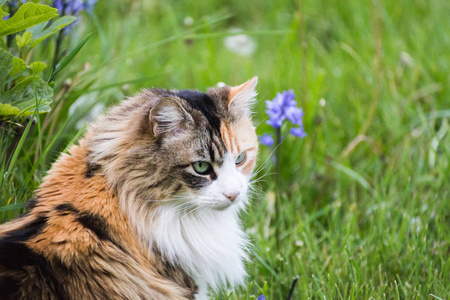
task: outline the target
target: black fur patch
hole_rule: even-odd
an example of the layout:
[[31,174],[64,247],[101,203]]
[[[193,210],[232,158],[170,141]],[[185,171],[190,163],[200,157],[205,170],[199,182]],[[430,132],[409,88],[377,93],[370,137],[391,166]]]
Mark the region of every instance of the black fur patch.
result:
[[100,217],[92,214],[88,212],[81,212],[70,203],[64,203],[55,207],[55,210],[59,212],[64,215],[69,214],[73,214],[78,222],[85,227],[97,235],[100,239],[105,240],[111,240],[109,234],[107,226],[105,221]]
[[76,219],[79,222],[85,227],[90,230],[94,233],[102,240],[107,240],[111,241],[111,239],[109,235],[109,232],[106,224],[102,218],[86,212],[82,212],[84,213],[79,213]]
[[217,175],[213,170],[210,174],[210,177],[212,181],[217,180],[218,176]]
[[11,269],[19,268],[27,265],[31,265],[35,263],[37,255],[28,247],[23,243],[33,238],[41,232],[45,228],[48,217],[41,216],[19,229],[9,232],[0,239],[0,264]]
[[36,207],[38,203],[38,197],[36,197],[31,199],[30,199],[27,204],[26,209],[29,210],[30,210]]
[[85,178],[91,178],[96,175],[94,174],[101,169],[101,166],[99,164],[95,164],[87,163],[87,169],[85,174]]
[[218,113],[217,108],[213,100],[206,94],[198,91],[190,90],[180,90],[176,92],[177,96],[187,101],[187,102],[192,108],[201,112],[205,117],[215,132],[220,132],[220,124],[221,122],[219,116],[218,118]]
[[216,160],[214,152],[212,145],[211,143],[208,148],[208,150],[211,161],[215,161]]
[[77,213],[79,213],[78,209],[77,209],[70,203],[64,203],[55,207],[55,210],[59,212]]
[[107,224],[103,218],[95,215],[88,212],[83,212],[74,207],[71,203],[64,203],[55,207],[55,209],[61,215],[73,214],[78,222],[87,229],[94,233],[100,240],[105,240],[110,242],[120,249],[124,252],[126,251],[123,247],[116,243],[112,238],[109,232],[109,229]]
[[14,299],[15,295],[17,292],[20,286],[18,280],[12,277],[8,276],[0,276],[0,298],[3,299]]
[[182,175],[182,179],[186,185],[190,187],[191,188],[198,189],[206,186],[210,184],[210,181],[206,178],[201,176],[197,176],[187,172],[183,172]]

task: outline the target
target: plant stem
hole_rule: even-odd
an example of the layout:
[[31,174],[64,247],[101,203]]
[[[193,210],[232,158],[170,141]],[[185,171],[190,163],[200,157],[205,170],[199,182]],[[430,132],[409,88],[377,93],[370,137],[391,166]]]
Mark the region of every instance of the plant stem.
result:
[[[12,44],[15,34],[10,34],[6,36],[6,45],[8,49],[12,47]],[[14,9],[12,2],[8,2],[8,12],[9,10],[10,17],[14,15],[15,12]]]
[[[59,61],[60,55],[60,51],[61,45],[63,41],[64,34],[63,31],[65,30],[60,30],[58,34],[57,40],[56,40],[55,44],[55,48],[52,65],[52,74],[54,72]],[[61,16],[64,16],[65,14],[66,6],[67,5],[63,3],[62,8]]]
[[62,30],[61,30],[58,35],[57,39],[55,43],[55,48],[52,65],[52,73],[54,72],[59,61],[61,44],[62,44],[63,35]]
[[281,127],[276,128],[276,139],[275,162],[275,167],[276,185],[275,189],[276,193],[275,204],[275,222],[274,222],[276,233],[276,244],[278,249],[280,249],[280,237],[282,230],[281,226],[283,222],[282,223],[281,208],[281,176],[280,172],[281,166],[280,162],[281,158]]

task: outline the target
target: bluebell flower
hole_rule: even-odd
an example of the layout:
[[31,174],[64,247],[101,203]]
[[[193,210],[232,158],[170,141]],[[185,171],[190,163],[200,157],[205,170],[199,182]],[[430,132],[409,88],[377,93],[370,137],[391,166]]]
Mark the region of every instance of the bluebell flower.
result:
[[307,135],[304,130],[304,128],[302,125],[301,127],[295,128],[293,128],[290,130],[291,134],[300,138],[303,138],[307,136]]
[[266,101],[266,105],[267,109],[266,112],[269,116],[269,121],[265,122],[275,128],[279,128],[287,117],[286,113],[289,108],[295,107],[296,103],[294,99],[295,95],[292,90],[287,91],[283,91],[281,94],[277,92],[277,96],[271,101]]
[[269,135],[266,133],[264,133],[262,137],[261,135],[259,138],[261,143],[264,145],[269,147],[273,145],[274,143],[274,141],[271,135]]
[[[279,140],[283,140],[285,137],[281,137],[279,128],[281,128],[286,119],[296,126],[295,128],[291,128],[290,133],[295,136],[302,138],[304,138],[306,135],[303,124],[303,119],[304,113],[302,109],[296,106],[295,96],[294,91],[290,90],[288,91],[284,91],[281,93],[277,93],[277,95],[272,101],[266,100],[266,106],[267,110],[266,111],[269,117],[269,121],[265,122],[277,130],[277,135],[280,135]],[[262,145],[271,146],[275,143],[272,137],[266,134],[260,137]]]
[[265,300],[265,296],[263,294],[261,295],[256,299],[259,300]]
[[286,116],[288,120],[294,124],[298,125],[302,125],[304,113],[302,109],[294,106],[286,109]]

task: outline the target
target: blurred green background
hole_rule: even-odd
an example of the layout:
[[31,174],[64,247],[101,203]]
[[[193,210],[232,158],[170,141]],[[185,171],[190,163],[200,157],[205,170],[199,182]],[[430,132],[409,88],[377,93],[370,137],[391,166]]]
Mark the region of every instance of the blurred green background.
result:
[[[71,88],[59,101],[54,101],[52,112],[39,117],[49,123],[37,142],[37,128],[29,135],[14,168],[14,177],[3,185],[3,205],[23,202],[30,198],[48,168],[85,124],[106,108],[145,88],[196,89],[202,91],[221,82],[231,85],[241,84],[255,75],[259,77],[258,96],[254,118],[258,134],[272,130],[266,123],[265,101],[274,98],[277,92],[293,89],[299,104],[305,112],[304,123],[308,136],[302,141],[291,136],[282,144],[281,174],[273,174],[269,148],[261,146],[259,182],[248,213],[242,218],[254,244],[248,268],[249,274],[246,286],[234,291],[224,289],[216,299],[252,299],[264,293],[267,299],[285,299],[296,275],[300,276],[292,299],[450,299],[450,289],[450,0],[428,0],[268,1],[138,1],[99,1],[91,14],[84,14],[71,37],[70,49],[89,33],[94,33],[66,71],[56,82],[55,89],[62,90],[65,81],[70,78]],[[275,197],[275,176],[281,176],[282,221],[276,225],[272,222]],[[10,209],[0,213],[6,221],[20,212]],[[280,246],[276,247],[275,226],[281,226]],[[44,60],[49,49],[36,54]]]

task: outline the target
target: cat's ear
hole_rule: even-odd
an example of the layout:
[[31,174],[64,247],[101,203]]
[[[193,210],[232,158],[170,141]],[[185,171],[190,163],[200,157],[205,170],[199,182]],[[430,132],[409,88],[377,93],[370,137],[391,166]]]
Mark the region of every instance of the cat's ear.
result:
[[242,112],[246,114],[250,114],[250,110],[252,106],[256,99],[257,93],[255,89],[258,79],[256,76],[244,83],[238,86],[232,87],[230,89],[228,99],[228,107],[230,111],[237,111]]
[[149,117],[150,124],[152,133],[155,137],[159,137],[161,134],[172,131],[177,134],[183,132],[186,127],[187,123],[193,120],[190,114],[185,110],[177,99],[169,97],[162,97],[154,107],[150,110]]

